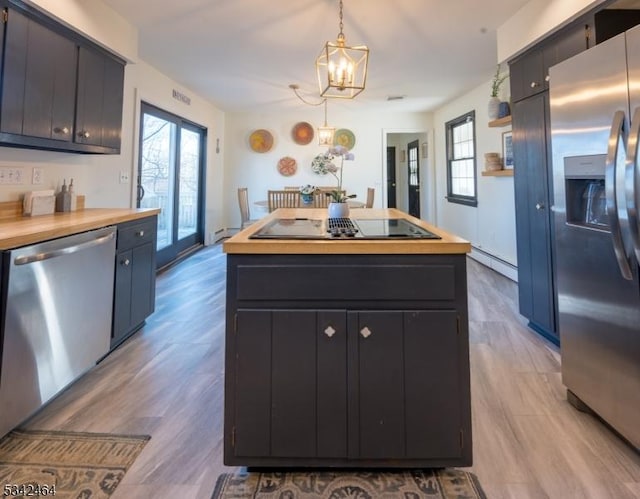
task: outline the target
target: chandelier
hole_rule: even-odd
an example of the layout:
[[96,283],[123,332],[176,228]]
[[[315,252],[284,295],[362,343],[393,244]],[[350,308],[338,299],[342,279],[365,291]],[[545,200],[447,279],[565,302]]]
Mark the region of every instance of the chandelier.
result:
[[339,1],[339,32],[336,42],[327,41],[316,61],[316,68],[320,94],[323,97],[352,99],[365,89],[369,49],[365,46],[357,46],[351,47],[346,45],[343,29],[343,0]]

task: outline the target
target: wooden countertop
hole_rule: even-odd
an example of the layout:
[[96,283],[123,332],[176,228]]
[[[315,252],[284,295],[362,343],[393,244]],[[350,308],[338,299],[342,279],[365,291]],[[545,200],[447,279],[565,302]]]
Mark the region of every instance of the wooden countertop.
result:
[[248,238],[274,218],[302,218],[327,219],[327,208],[312,209],[308,208],[299,209],[279,209],[243,230],[223,243],[223,251],[232,254],[465,254],[472,250],[469,242],[425,222],[397,209],[350,209],[350,219],[386,219],[403,218],[442,237],[440,240],[360,240],[354,239],[342,240],[256,239]]
[[0,221],[0,250],[10,249],[70,235],[111,225],[152,216],[159,213],[160,209],[129,209],[92,208],[77,211],[32,217],[19,217]]

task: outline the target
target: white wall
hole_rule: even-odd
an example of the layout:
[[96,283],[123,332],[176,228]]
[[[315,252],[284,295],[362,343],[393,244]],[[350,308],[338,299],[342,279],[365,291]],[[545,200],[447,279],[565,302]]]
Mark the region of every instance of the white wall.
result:
[[46,12],[52,17],[96,42],[130,61],[138,59],[138,36],[137,31],[128,21],[102,2],[98,1],[74,0],[25,0],[37,8]]
[[[226,212],[227,228],[237,228],[241,223],[236,193],[238,187],[248,187],[249,199],[252,219],[262,215],[253,205],[254,201],[265,200],[269,189],[280,189],[285,186],[306,184],[319,185],[335,185],[335,179],[330,176],[318,176],[311,171],[311,160],[326,149],[317,145],[317,137],[308,145],[297,145],[291,137],[291,129],[298,122],[307,120],[314,128],[323,122],[323,109],[310,107],[301,103],[299,110],[282,113],[229,113],[226,117],[225,170]],[[328,118],[329,125],[351,130],[355,134],[354,161],[346,161],[343,176],[343,185],[349,194],[356,194],[358,200],[365,201],[368,187],[374,187],[376,191],[374,207],[386,206],[384,189],[386,178],[385,164],[386,158],[386,129],[411,131],[422,130],[426,132],[431,129],[431,116],[426,113],[397,113],[389,114],[343,111],[330,108]],[[248,137],[257,128],[268,129],[275,138],[272,150],[266,153],[256,153],[249,148]],[[288,177],[280,175],[277,170],[277,162],[284,156],[291,156],[297,161],[298,169],[295,175]]]
[[[484,169],[484,154],[488,152],[499,152],[502,156],[502,133],[511,128],[488,128],[487,105],[490,93],[490,81],[484,84],[437,110],[434,114],[435,144],[435,165],[436,179],[437,225],[470,241],[472,245],[512,265],[517,265],[516,249],[514,187],[513,177],[499,177],[483,176],[479,173]],[[476,125],[476,143],[478,207],[472,207],[448,202],[444,197],[447,193],[446,138],[445,123],[475,109]]]
[[498,61],[503,62],[532,45],[539,40],[598,4],[602,3],[606,0],[531,0],[501,26],[497,29],[497,55]]
[[[51,8],[53,15],[71,25],[76,21],[81,27],[80,31],[92,38],[100,40],[104,46],[118,52],[131,61],[125,69],[121,154],[117,155],[89,155],[0,147],[0,167],[22,167],[25,174],[25,182],[21,185],[0,185],[0,201],[12,201],[21,199],[23,193],[28,190],[51,188],[57,189],[64,179],[73,178],[76,193],[86,195],[86,207],[135,207],[134,187],[137,170],[140,100],[144,100],[207,128],[205,235],[209,234],[225,226],[223,215],[223,204],[224,148],[219,154],[215,152],[216,138],[224,143],[225,118],[223,113],[210,103],[159,72],[137,57],[137,32],[119,16],[99,2],[82,2],[75,0],[62,3],[50,0],[35,0],[42,7]],[[32,167],[43,167],[43,185],[31,185]],[[191,98],[191,105],[187,105],[171,97],[174,88]],[[121,171],[127,171],[132,182],[123,185],[119,182]]]

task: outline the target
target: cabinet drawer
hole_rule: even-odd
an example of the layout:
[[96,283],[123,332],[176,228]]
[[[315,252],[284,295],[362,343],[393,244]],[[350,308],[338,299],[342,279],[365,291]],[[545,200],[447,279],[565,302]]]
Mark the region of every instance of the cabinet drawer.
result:
[[455,282],[455,265],[440,264],[434,265],[282,265],[275,266],[261,265],[239,265],[237,273],[237,300],[243,300],[379,300],[455,300],[456,296]]
[[156,216],[125,223],[118,225],[117,248],[118,251],[132,248],[148,242],[154,241],[157,228]]

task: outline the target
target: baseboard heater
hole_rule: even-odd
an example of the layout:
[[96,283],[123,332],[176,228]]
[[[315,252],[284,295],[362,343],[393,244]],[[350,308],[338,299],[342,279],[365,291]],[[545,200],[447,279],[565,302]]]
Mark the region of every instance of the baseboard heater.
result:
[[511,263],[483,250],[477,247],[472,245],[472,251],[469,256],[475,260],[516,282],[518,281],[518,268]]

